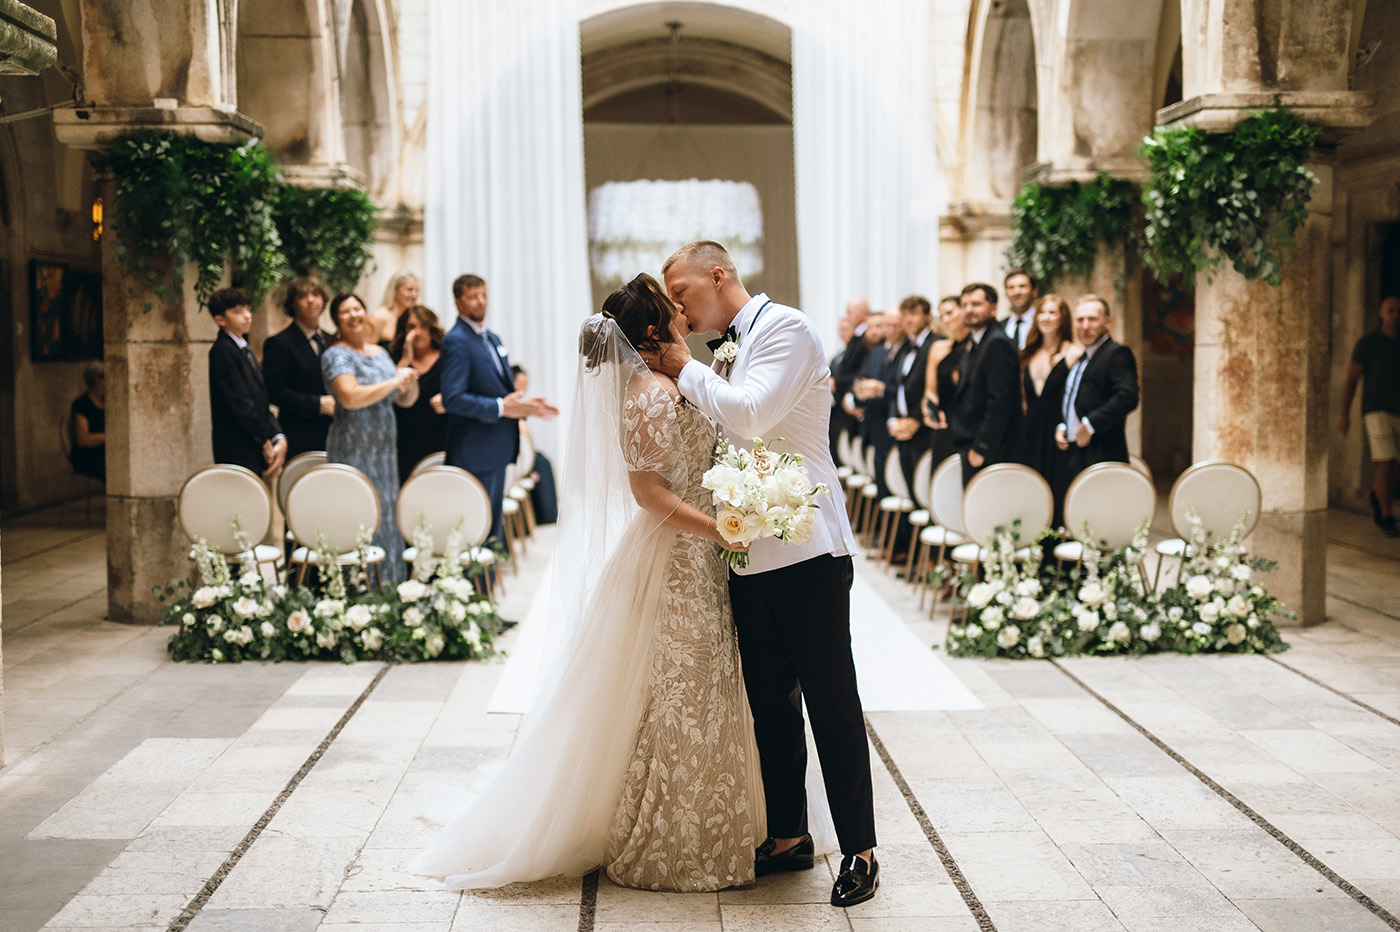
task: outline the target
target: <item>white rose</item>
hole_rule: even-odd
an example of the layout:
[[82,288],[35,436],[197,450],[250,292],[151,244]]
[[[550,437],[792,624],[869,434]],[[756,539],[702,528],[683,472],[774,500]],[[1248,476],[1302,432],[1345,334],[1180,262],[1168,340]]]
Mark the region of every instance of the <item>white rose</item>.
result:
[[737,360],[738,348],[738,343],[733,341],[726,341],[716,348],[713,357],[715,361],[723,365],[731,365]]
[[427,587],[421,582],[415,579],[411,579],[397,585],[397,591],[400,599],[405,602],[414,602],[423,597],[427,591]]
[[1139,632],[1142,639],[1150,643],[1154,642],[1159,639],[1161,632],[1160,627],[1154,622],[1142,625]]
[[334,631],[327,630],[322,630],[316,634],[316,642],[318,646],[324,649],[329,649],[334,647],[337,641],[337,637]]
[[1015,600],[1011,592],[1003,590],[998,593],[995,598],[998,603],[1004,606],[1011,606]]
[[192,603],[195,608],[207,608],[213,605],[217,597],[217,591],[215,588],[206,586],[199,589],[194,592],[191,599]]
[[1043,639],[1037,635],[1028,639],[1027,644],[1027,649],[1032,657],[1040,658],[1044,657],[1044,646]]
[[260,629],[262,636],[269,638],[275,634],[276,630],[274,625],[271,622],[265,621],[260,624]]
[[1022,597],[1015,604],[1012,610],[1012,615],[1019,619],[1026,620],[1034,618],[1040,612],[1040,605],[1034,598],[1026,597]]
[[421,626],[416,626],[411,632],[411,637],[416,640],[422,640],[426,638],[427,634],[426,629]]
[[479,616],[485,614],[489,614],[491,610],[490,606],[484,602],[477,601],[468,604],[466,608],[467,613],[474,616]]
[[216,633],[223,629],[224,621],[222,617],[216,614],[211,616],[207,619],[206,624],[209,630]]
[[441,653],[445,646],[445,639],[439,634],[435,634],[425,640],[425,650],[430,657],[436,657]]
[[1108,632],[1108,640],[1123,644],[1127,644],[1131,642],[1132,636],[1131,631],[1125,622],[1118,621],[1111,626]]
[[192,627],[196,624],[197,620],[196,616],[191,613],[185,613],[182,617],[182,626],[186,628]]
[[377,628],[371,627],[361,634],[361,642],[365,649],[371,651],[377,651],[382,645],[382,632]]
[[1233,566],[1230,571],[1232,578],[1241,582],[1247,582],[1250,580],[1252,573],[1250,566],[1244,563],[1240,563]]
[[1174,606],[1169,609],[1167,615],[1168,619],[1173,622],[1180,622],[1183,617],[1184,613],[1181,607]]
[[307,630],[311,625],[311,617],[305,610],[299,609],[289,614],[287,621],[287,627],[290,632],[295,633],[300,633]]
[[1203,636],[1209,635],[1213,630],[1211,625],[1203,621],[1193,622],[1192,629],[1195,634]]
[[257,613],[260,604],[255,600],[247,596],[242,596],[234,603],[234,609],[237,614],[244,618],[248,618]]
[[240,627],[239,632],[239,640],[241,644],[246,645],[252,642],[254,638],[254,634],[252,630],[249,626],[245,625]]
[[787,543],[803,543],[811,539],[814,533],[816,525],[816,512],[814,508],[804,507],[798,511],[793,520]]
[[1090,611],[1084,611],[1077,614],[1077,626],[1081,632],[1087,632],[1095,630],[1098,627],[1100,620],[1098,613]]
[[467,615],[466,606],[459,601],[454,601],[449,606],[447,610],[448,616],[455,622],[460,623],[465,620]]
[[481,630],[475,622],[470,622],[467,628],[465,636],[467,641],[473,648],[478,649],[482,646],[481,637]]
[[357,632],[369,625],[372,620],[372,613],[368,606],[362,605],[355,605],[350,608],[346,615],[348,621],[351,627]]
[[762,519],[762,529],[767,536],[784,537],[789,529],[794,513],[792,509],[783,505],[775,505],[768,508],[764,513]]
[[1081,603],[1095,609],[1103,601],[1105,594],[1101,586],[1095,582],[1088,582],[1080,588],[1078,595],[1078,599]]
[[314,614],[318,617],[331,617],[340,614],[344,608],[343,602],[339,600],[327,599],[318,602],[313,609]]
[[778,494],[778,500],[790,506],[800,506],[806,504],[813,486],[804,471],[796,467],[788,467],[779,470],[769,481],[769,488]]
[[1214,602],[1209,602],[1202,605],[1198,608],[1198,613],[1202,621],[1213,624],[1220,618],[1220,607]]
[[1186,589],[1189,596],[1199,601],[1203,601],[1209,598],[1214,590],[1214,584],[1209,577],[1198,575],[1187,578]]
[[229,643],[238,643],[240,636],[238,630],[231,628],[223,632],[223,639]]
[[1250,607],[1248,602],[1242,595],[1236,594],[1230,598],[1227,604],[1227,609],[1230,614],[1238,618],[1246,618],[1250,613]]
[[995,593],[994,587],[987,583],[977,583],[971,587],[967,597],[968,604],[976,608],[983,608],[990,602]]
[[1104,617],[1110,620],[1116,619],[1118,610],[1116,603],[1110,601],[1105,603],[1102,607],[1102,613]]
[[1233,562],[1229,555],[1221,555],[1215,559],[1215,565],[1217,569],[1223,571],[1228,569]]
[[245,588],[250,588],[260,586],[262,582],[261,576],[254,572],[249,572],[241,576],[239,580],[239,585]]
[[211,649],[210,655],[213,662],[221,662],[224,658],[223,652],[217,648]]
[[986,608],[982,611],[979,620],[984,627],[989,630],[997,628],[1005,619],[1004,611],[998,606],[994,605]]
[[1225,631],[1226,637],[1228,641],[1231,645],[1239,645],[1245,640],[1247,633],[1245,625],[1239,623],[1235,623],[1228,626]]
[[998,645],[1004,649],[1009,649],[1015,646],[1019,642],[1020,630],[1016,625],[1007,625],[998,632],[996,639]]
[[966,625],[966,635],[968,639],[975,640],[981,636],[984,630],[976,623]]
[[1250,615],[1246,621],[1247,628],[1253,629],[1257,628],[1260,622],[1256,615]]
[[1017,583],[1014,590],[1017,595],[1022,597],[1035,598],[1041,594],[1042,588],[1038,580],[1034,578],[1027,578]]
[[420,624],[423,619],[423,612],[415,606],[411,606],[404,610],[402,618],[404,625],[412,627]]

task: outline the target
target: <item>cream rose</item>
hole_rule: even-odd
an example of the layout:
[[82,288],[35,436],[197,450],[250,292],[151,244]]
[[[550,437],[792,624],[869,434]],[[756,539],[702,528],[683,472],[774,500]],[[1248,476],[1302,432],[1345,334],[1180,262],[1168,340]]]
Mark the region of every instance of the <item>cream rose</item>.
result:
[[311,625],[311,617],[304,609],[298,609],[289,614],[287,621],[287,627],[290,632],[295,633],[301,633],[307,630]]

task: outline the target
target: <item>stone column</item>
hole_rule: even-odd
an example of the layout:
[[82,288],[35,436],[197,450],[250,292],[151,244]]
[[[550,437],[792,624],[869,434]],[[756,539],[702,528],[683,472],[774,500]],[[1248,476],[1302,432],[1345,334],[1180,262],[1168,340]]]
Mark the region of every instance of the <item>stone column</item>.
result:
[[1280,287],[1246,279],[1229,267],[1197,276],[1193,461],[1222,460],[1242,465],[1256,476],[1263,492],[1262,512],[1250,542],[1250,553],[1279,562],[1278,570],[1265,583],[1306,626],[1325,621],[1327,488],[1330,259],[1329,243],[1332,205],[1332,166],[1318,159],[1310,167],[1319,175],[1305,226],[1298,232],[1296,257],[1286,269]]

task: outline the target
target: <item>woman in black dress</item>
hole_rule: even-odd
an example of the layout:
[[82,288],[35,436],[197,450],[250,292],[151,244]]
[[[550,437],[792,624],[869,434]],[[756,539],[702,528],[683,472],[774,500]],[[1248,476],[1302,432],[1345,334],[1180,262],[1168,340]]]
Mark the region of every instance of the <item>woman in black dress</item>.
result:
[[924,423],[934,431],[931,441],[934,468],[956,452],[941,405],[950,403],[956,389],[959,369],[966,354],[969,331],[964,324],[959,297],[947,296],[940,300],[938,307],[939,329],[947,339],[938,341],[931,347],[928,355],[923,406]]
[[1053,527],[1060,527],[1063,519],[1063,505],[1070,478],[1065,454],[1057,448],[1054,439],[1055,430],[1061,419],[1061,408],[1068,373],[1082,350],[1073,340],[1071,311],[1067,302],[1058,295],[1048,294],[1039,299],[1032,329],[1020,354],[1023,407],[1018,461],[1032,467],[1048,481],[1054,497]]
[[396,407],[398,460],[400,482],[407,481],[414,466],[425,456],[445,450],[448,421],[441,395],[440,349],[445,335],[435,313],[427,307],[416,305],[409,307],[399,318],[390,353],[401,366],[409,366],[418,373],[419,394],[416,402],[408,407]]
[[72,440],[71,462],[75,473],[105,482],[105,370],[102,363],[95,363],[85,368],[83,376],[87,391],[72,402],[70,409]]

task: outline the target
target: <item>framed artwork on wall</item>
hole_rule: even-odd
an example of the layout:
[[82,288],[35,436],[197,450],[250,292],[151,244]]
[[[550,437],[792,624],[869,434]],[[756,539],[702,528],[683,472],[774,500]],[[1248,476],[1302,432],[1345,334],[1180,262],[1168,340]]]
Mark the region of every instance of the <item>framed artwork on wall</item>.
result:
[[30,260],[30,352],[32,361],[57,361],[65,358],[65,335],[67,312],[66,290],[68,270],[66,266],[37,260]]

